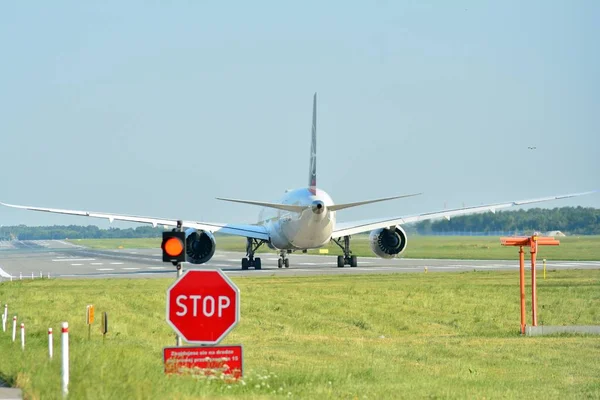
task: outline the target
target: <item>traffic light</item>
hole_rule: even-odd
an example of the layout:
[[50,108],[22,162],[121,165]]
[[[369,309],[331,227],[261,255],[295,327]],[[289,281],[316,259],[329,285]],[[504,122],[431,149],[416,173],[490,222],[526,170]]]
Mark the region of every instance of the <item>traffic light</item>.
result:
[[170,232],[163,232],[163,237],[162,241],[161,248],[163,252],[163,262],[171,262],[174,264],[185,262],[186,258],[185,243],[185,232],[172,231]]

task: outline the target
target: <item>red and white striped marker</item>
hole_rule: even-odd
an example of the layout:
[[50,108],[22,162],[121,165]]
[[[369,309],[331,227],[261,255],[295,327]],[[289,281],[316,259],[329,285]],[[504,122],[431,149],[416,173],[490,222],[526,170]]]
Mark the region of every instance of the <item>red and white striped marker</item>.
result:
[[14,316],[13,319],[13,326],[12,337],[12,341],[14,342],[16,338],[16,330],[17,316]]
[[25,346],[25,327],[24,323],[21,323],[21,340],[22,350],[24,350]]
[[49,358],[52,359],[53,357],[53,332],[52,328],[48,328],[48,344]]
[[67,396],[68,392],[69,376],[69,351],[68,328],[68,322],[63,322],[62,325],[62,390],[63,396]]

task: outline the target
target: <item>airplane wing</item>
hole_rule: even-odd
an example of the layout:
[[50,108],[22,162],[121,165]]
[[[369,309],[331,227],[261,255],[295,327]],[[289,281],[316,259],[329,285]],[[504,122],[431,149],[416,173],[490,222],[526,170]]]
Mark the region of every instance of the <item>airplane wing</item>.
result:
[[[122,215],[95,212],[59,209],[25,206],[8,204],[0,202],[3,206],[29,210],[70,215],[84,216],[96,218],[107,219],[112,223],[114,220],[131,222],[152,224],[154,228],[159,225],[177,227],[177,219],[170,219],[149,217]],[[256,225],[209,223],[182,220],[183,228],[192,228],[206,231],[223,233],[265,240],[269,240],[269,234],[264,226]]]
[[367,220],[344,223],[338,223],[332,234],[332,238],[336,239],[346,236],[371,231],[377,229],[440,218],[445,218],[449,220],[452,217],[478,213],[490,211],[494,212],[499,209],[535,203],[581,196],[598,192],[598,191],[587,192],[579,193],[533,199],[494,204],[460,208],[426,213],[402,217],[372,220]]

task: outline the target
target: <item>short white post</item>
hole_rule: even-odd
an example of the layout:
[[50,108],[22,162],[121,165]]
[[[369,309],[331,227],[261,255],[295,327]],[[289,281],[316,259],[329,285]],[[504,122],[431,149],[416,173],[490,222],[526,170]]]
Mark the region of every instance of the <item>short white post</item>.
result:
[[34,274],[32,271],[31,276],[32,281],[34,278]]
[[25,328],[24,323],[21,323],[21,340],[22,350],[24,350],[25,346]]
[[2,315],[3,332],[6,332],[6,326],[8,315],[8,306],[9,305],[5,304],[4,311]]
[[48,271],[47,275],[47,279],[50,279],[50,274]]
[[22,280],[22,272],[20,272],[19,275],[19,279]]
[[41,270],[40,273],[40,278],[43,278],[43,275]]
[[68,322],[63,322],[62,325],[62,391],[64,398],[68,394],[69,374],[69,350],[68,327]]
[[52,359],[53,357],[53,332],[52,328],[48,328],[48,344],[49,358]]
[[12,341],[14,342],[16,338],[16,330],[17,316],[14,316],[13,319],[13,324],[12,337]]

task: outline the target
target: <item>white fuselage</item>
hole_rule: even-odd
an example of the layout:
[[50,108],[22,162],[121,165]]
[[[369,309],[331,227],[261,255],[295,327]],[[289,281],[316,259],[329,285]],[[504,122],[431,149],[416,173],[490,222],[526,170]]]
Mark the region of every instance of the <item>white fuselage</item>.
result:
[[328,207],[334,204],[330,196],[325,192],[319,189],[300,188],[302,189],[288,190],[279,203],[281,204],[305,206],[303,212],[293,212],[264,208],[259,215],[259,224],[264,225],[269,232],[272,246],[278,249],[293,249],[291,250],[318,248],[324,246],[330,241],[335,225],[335,211],[330,211]]

